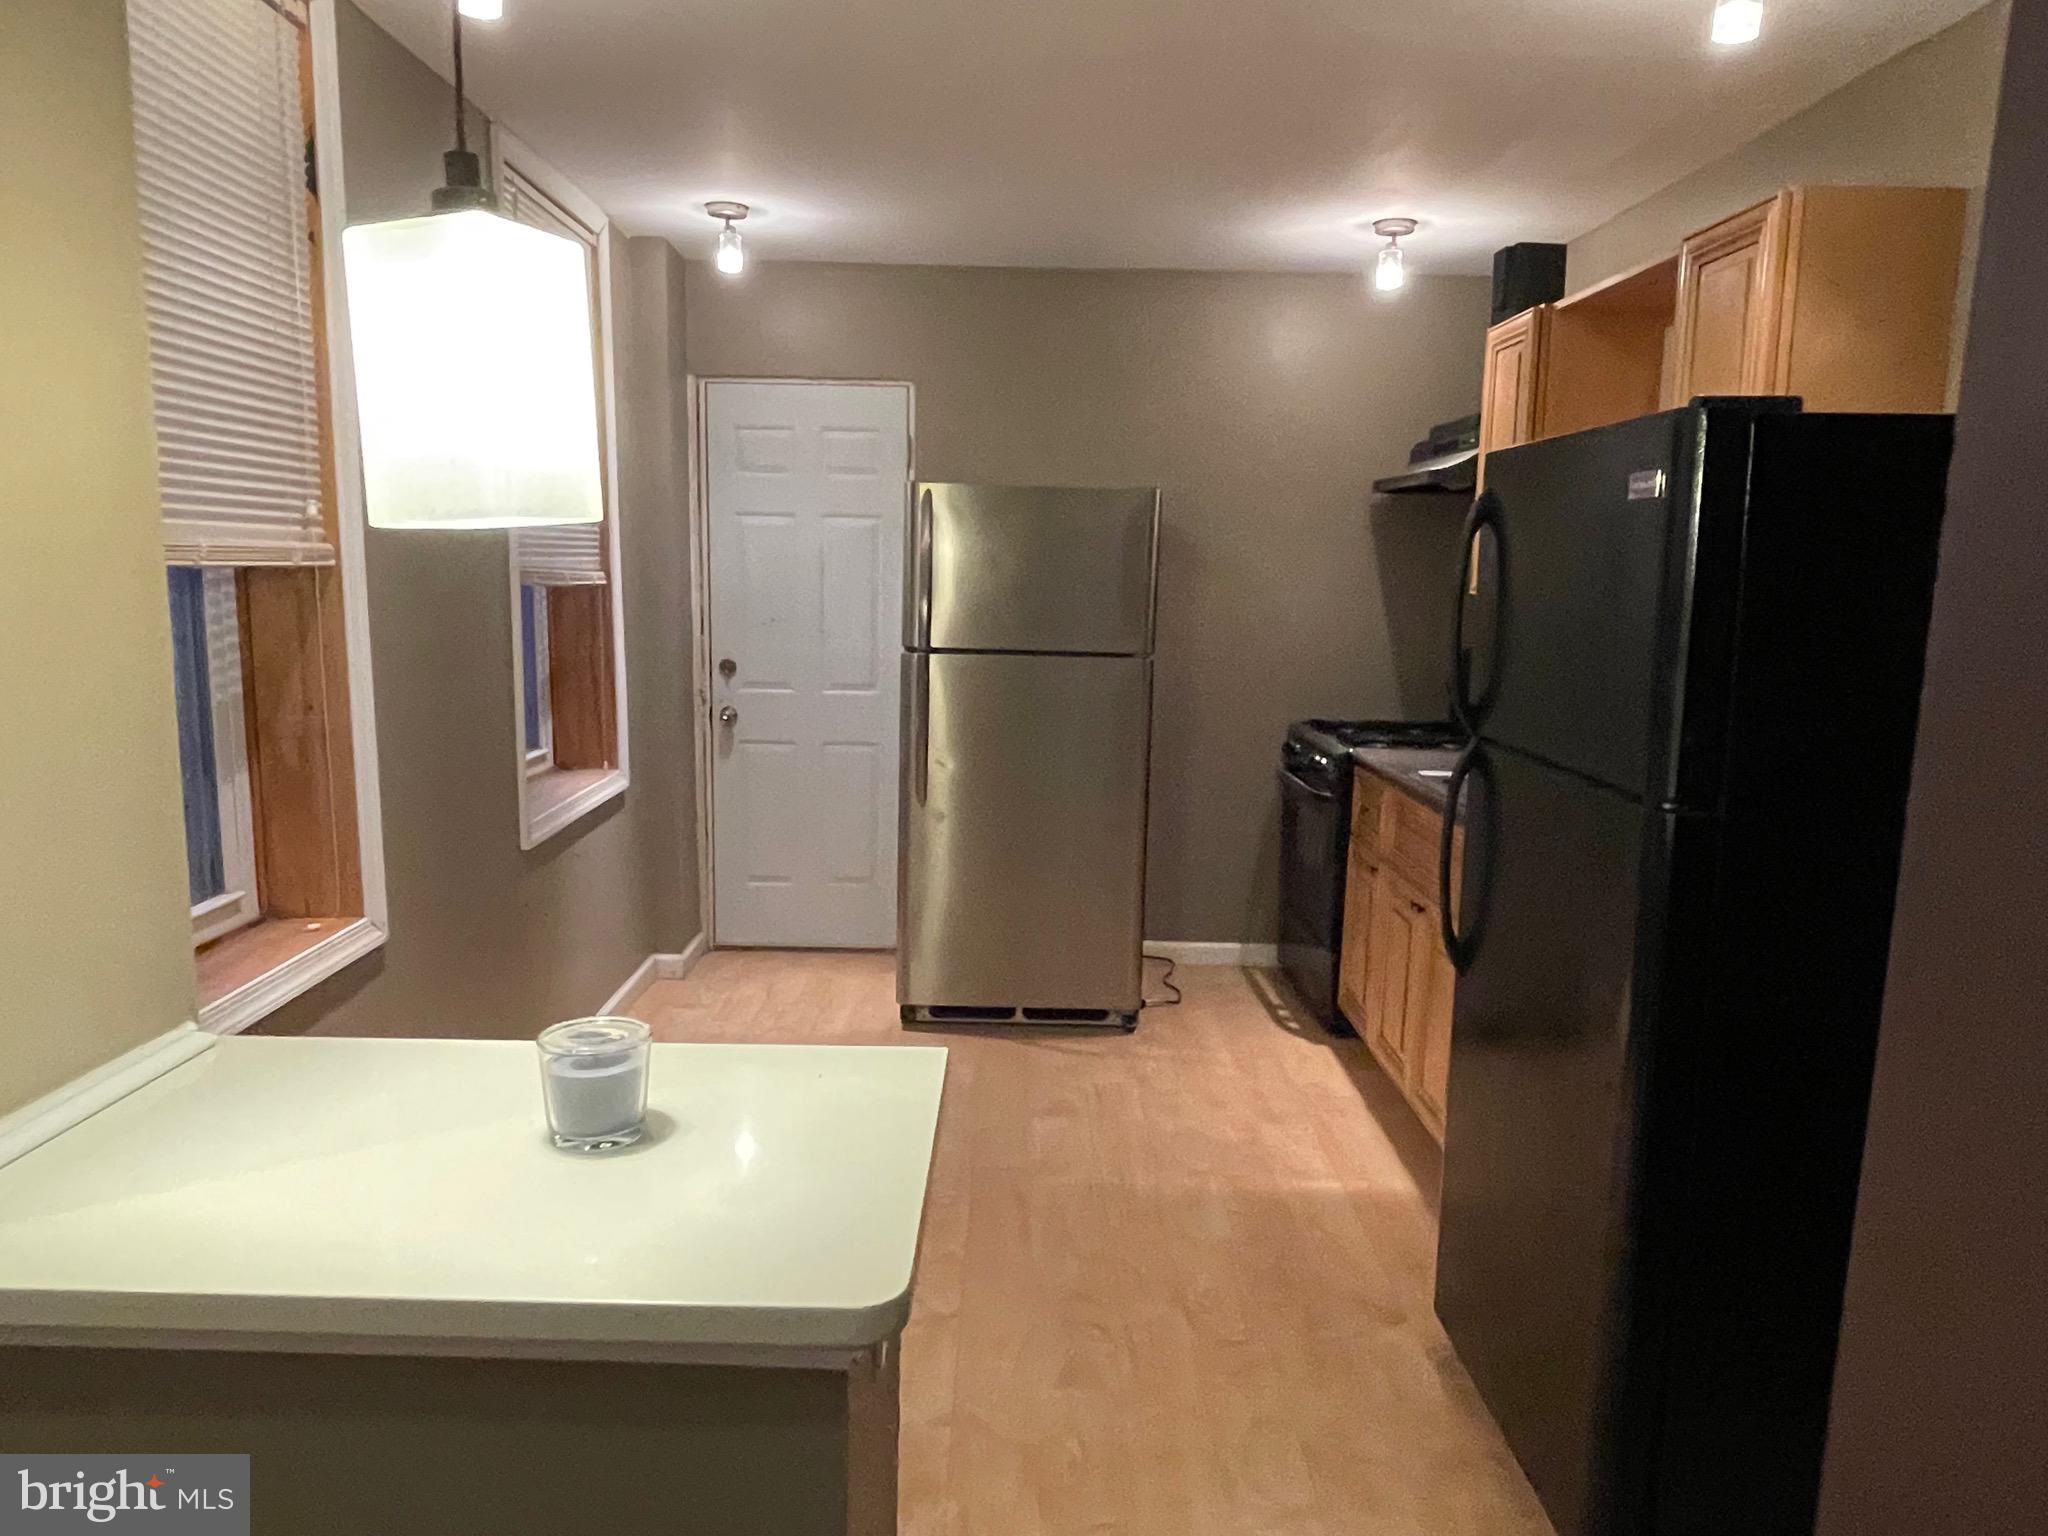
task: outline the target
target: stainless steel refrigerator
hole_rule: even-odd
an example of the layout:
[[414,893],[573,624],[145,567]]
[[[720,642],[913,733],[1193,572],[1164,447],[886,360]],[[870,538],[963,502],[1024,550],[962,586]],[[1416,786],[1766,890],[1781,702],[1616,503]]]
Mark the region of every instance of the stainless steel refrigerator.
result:
[[1084,489],[919,483],[907,536],[899,893],[898,998],[905,1023],[974,1022],[1134,1026],[1142,1003],[1143,909],[1159,495],[1156,489]]

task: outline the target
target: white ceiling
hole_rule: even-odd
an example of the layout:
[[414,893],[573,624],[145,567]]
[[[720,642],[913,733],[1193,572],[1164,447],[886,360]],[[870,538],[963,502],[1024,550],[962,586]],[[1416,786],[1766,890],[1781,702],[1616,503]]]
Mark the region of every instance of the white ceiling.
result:
[[[503,22],[469,25],[466,48],[471,95],[635,232],[666,234],[689,254],[706,254],[715,228],[700,205],[732,197],[756,206],[745,232],[757,258],[1050,266],[1315,270],[1354,267],[1372,246],[1371,218],[1406,214],[1423,224],[1409,245],[1418,271],[1484,272],[1491,250],[1513,239],[1570,239],[1973,10],[1983,0],[1770,0],[1762,42],[1727,52],[1706,41],[1712,0],[506,0]],[[445,73],[448,0],[357,0],[366,12]]]

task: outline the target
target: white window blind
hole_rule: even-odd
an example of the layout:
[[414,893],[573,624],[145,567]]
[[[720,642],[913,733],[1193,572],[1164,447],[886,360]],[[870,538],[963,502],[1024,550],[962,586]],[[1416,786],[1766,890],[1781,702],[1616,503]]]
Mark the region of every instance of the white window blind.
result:
[[128,0],[128,21],[147,305],[166,559],[175,564],[220,566],[326,564],[335,559],[321,517],[321,472],[300,63],[300,0]]
[[[607,577],[604,549],[604,523],[516,529],[511,536],[513,553],[521,582],[542,585],[605,584]],[[597,366],[598,234],[509,163],[503,163],[497,194],[501,212],[521,222],[577,241],[586,250],[586,268],[592,302],[592,367],[597,376],[597,395],[601,412],[604,408],[605,382]]]

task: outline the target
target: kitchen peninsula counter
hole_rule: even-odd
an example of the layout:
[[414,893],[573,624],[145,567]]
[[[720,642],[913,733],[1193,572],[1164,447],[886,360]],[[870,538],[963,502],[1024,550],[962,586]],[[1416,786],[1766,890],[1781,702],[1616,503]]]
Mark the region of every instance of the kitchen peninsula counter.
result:
[[305,1535],[380,1527],[443,1531],[698,1528],[681,1514],[700,1500],[704,1530],[785,1535],[894,1530],[895,1346],[910,1309],[918,1236],[946,1063],[939,1047],[653,1046],[647,1140],[621,1152],[578,1156],[548,1142],[535,1049],[527,1042],[226,1038],[0,1170],[0,1442],[65,1449],[253,1452],[253,1528]]

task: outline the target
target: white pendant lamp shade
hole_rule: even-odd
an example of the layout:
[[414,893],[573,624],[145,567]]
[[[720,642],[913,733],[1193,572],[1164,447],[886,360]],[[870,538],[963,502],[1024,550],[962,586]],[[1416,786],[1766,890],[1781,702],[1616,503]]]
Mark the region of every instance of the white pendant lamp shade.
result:
[[343,237],[368,522],[380,528],[472,529],[599,522],[603,511],[586,253],[575,242],[479,208],[350,227]]

